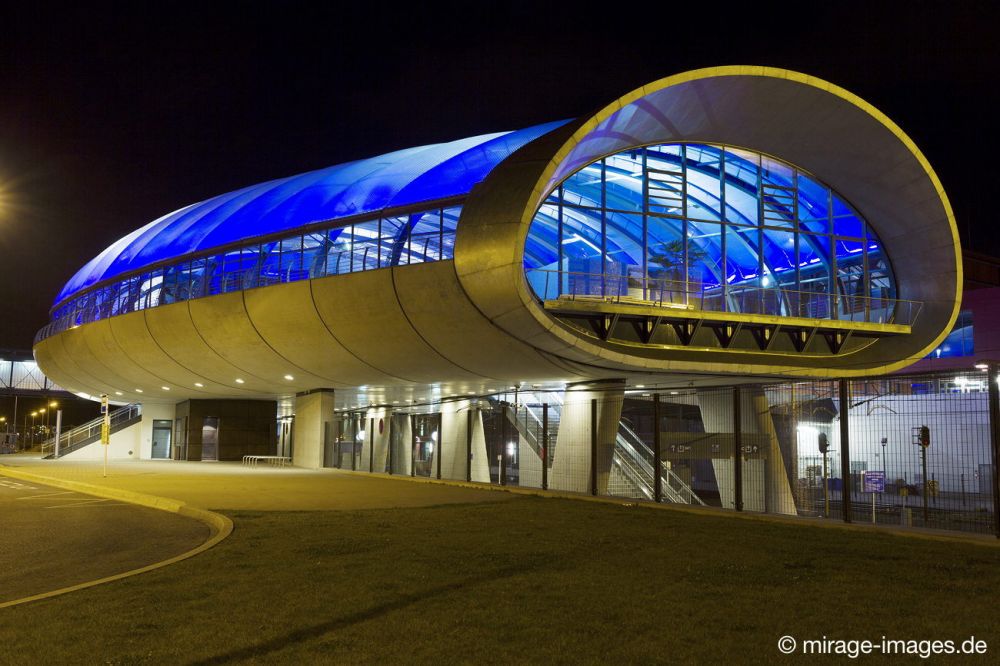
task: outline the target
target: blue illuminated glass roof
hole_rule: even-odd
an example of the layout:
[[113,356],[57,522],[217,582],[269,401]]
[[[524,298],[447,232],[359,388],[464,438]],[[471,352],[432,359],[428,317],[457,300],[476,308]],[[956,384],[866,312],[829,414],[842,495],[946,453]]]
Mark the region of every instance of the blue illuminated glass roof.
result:
[[246,187],[176,210],[123,237],[89,262],[66,283],[56,300],[56,304],[91,285],[163,261],[253,238],[347,217],[465,195],[509,155],[532,140],[568,122],[558,121],[516,131],[484,135],[440,144],[412,148]]

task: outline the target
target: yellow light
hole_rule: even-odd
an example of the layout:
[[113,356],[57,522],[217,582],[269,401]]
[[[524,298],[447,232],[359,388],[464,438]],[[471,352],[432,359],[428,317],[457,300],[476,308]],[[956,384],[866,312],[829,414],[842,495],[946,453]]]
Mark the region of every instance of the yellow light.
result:
[[58,403],[56,401],[52,401],[49,403],[49,407],[52,408],[58,407]]

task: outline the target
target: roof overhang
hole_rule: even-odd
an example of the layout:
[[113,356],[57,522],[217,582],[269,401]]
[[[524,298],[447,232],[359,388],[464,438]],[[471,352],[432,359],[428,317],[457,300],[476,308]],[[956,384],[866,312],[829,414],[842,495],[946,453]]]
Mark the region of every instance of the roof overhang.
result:
[[[929,163],[910,138],[885,115],[855,95],[826,81],[788,70],[760,67],[731,66],[697,70],[662,79],[629,93],[587,118],[552,132],[513,154],[474,191],[466,204],[456,240],[456,268],[465,290],[488,318],[514,336],[565,359],[599,367],[669,372],[757,373],[790,376],[853,376],[895,371],[925,356],[944,338],[957,316],[962,290],[961,252],[957,228],[948,198]],[[588,339],[559,324],[540,304],[523,277],[522,256],[528,229],[541,200],[565,177],[597,159],[631,147],[670,142],[722,143],[772,155],[809,171],[849,201],[876,230],[894,267],[899,298],[925,304],[909,335],[882,338],[849,354],[827,357],[819,365],[814,357],[747,355],[712,362],[693,350],[643,349]]]

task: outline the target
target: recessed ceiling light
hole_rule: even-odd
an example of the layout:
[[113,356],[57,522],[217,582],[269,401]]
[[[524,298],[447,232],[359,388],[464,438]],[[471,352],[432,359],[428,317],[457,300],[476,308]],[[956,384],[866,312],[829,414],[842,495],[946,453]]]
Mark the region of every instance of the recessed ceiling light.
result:
[[246,382],[241,378],[237,378],[236,377],[235,382],[239,384],[243,384]]
[[115,391],[115,395],[119,396],[123,395],[121,391]]
[[676,391],[670,391],[670,395],[676,395],[679,393]]
[[195,382],[194,385],[195,387],[202,388],[204,387],[204,384],[199,382]]
[[290,381],[294,380],[294,376],[290,374],[286,374],[285,376],[284,374],[284,379]]
[[143,393],[143,390],[141,388],[137,388],[136,387],[135,392],[139,393]]
[[170,387],[164,386],[162,386],[161,389],[165,391],[169,391],[171,390]]
[[645,388],[645,385],[639,384],[638,385],[637,383],[636,388],[640,389]]

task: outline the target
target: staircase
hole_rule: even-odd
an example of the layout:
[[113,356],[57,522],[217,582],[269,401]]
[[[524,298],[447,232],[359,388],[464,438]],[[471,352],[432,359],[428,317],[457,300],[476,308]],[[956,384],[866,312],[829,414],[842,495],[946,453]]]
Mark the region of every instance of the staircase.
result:
[[[627,496],[642,496],[650,500],[655,500],[654,469],[654,458],[652,448],[645,442],[624,422],[620,422],[612,464],[617,471],[617,488],[609,487],[611,491]],[[547,462],[550,469],[554,458],[562,406],[562,397],[558,393],[537,392],[521,394],[521,402],[516,409],[511,403],[503,403],[503,414],[538,457],[542,458],[540,442],[542,427],[543,404],[548,404],[548,434],[549,438]],[[668,502],[705,505],[689,485],[672,470],[669,463],[660,460],[661,489],[663,498]]]
[[[651,500],[655,498],[653,450],[624,423],[620,422],[612,464],[619,472],[626,488],[624,494],[630,495],[638,493]],[[670,468],[669,463],[660,460],[661,487],[663,498],[674,503],[706,505],[694,492],[693,489]]]
[[519,434],[539,458],[542,458],[542,441],[543,405],[546,400],[550,400],[548,414],[548,430],[549,448],[547,460],[549,468],[551,467],[560,420],[560,410],[561,402],[557,402],[558,398],[557,394],[529,393],[523,395],[524,400],[515,408],[511,403],[504,403],[503,412],[509,423],[513,425]]
[[[103,415],[63,433],[59,437],[58,458],[71,453],[100,440],[104,417]],[[110,428],[109,435],[115,433],[141,421],[141,405],[136,403],[124,406],[110,413]],[[55,459],[55,437],[42,443],[42,452],[44,459]]]

